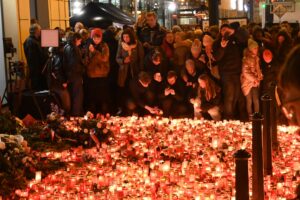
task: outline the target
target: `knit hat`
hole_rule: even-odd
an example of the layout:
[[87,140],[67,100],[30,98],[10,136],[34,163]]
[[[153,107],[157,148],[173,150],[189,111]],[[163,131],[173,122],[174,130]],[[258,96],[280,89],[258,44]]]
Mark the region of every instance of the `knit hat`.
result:
[[248,49],[250,50],[258,47],[258,46],[257,42],[252,39],[248,39]]
[[201,51],[201,43],[199,39],[195,39],[193,43],[192,42],[191,51]]
[[206,46],[211,46],[212,45],[214,41],[212,37],[210,35],[206,34],[207,35],[204,35],[203,40],[203,44],[206,48]]
[[201,36],[203,33],[204,32],[200,29],[196,29],[195,31],[194,29],[194,34],[197,35]]
[[94,28],[91,32],[91,38],[98,37],[102,37],[102,30],[99,28]]
[[180,26],[176,25],[175,24],[172,28],[172,31],[173,33],[182,32],[182,30]]

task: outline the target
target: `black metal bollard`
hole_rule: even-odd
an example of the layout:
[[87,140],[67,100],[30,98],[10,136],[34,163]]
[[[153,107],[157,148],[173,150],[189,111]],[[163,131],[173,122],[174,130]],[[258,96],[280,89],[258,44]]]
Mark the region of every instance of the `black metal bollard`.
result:
[[250,158],[250,154],[245,150],[239,150],[234,154],[236,166],[236,175],[235,179],[236,179],[235,185],[236,183],[235,189],[236,187],[236,200],[249,200],[249,185],[248,166],[248,159]]
[[264,175],[272,175],[272,144],[271,129],[272,131],[271,122],[271,111],[270,113],[271,106],[271,102],[272,100],[270,96],[266,94],[267,95],[263,95],[261,99],[263,103],[263,114],[264,118],[263,123],[263,161],[264,171]]
[[262,148],[262,122],[263,118],[261,114],[259,113],[254,113],[252,117],[252,160],[253,164],[252,173],[252,188],[253,198],[251,199],[260,200],[264,200],[264,184],[263,169]]
[[272,82],[270,85],[271,95],[272,98],[270,110],[271,120],[271,126],[272,144],[273,150],[278,150],[279,145],[277,137],[277,110],[276,93],[276,82]]

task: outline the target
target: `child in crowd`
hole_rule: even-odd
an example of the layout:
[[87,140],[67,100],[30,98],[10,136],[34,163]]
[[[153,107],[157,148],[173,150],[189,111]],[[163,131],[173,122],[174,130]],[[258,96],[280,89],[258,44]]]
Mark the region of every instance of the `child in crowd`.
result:
[[[254,40],[250,39],[248,41],[248,47],[244,52],[241,77],[241,85],[242,91],[244,95],[246,98],[247,108],[247,112],[250,117],[254,112],[259,112],[259,88],[260,82],[263,78],[263,76],[260,68],[258,51],[259,47],[257,43]],[[251,109],[253,105],[254,109]]]

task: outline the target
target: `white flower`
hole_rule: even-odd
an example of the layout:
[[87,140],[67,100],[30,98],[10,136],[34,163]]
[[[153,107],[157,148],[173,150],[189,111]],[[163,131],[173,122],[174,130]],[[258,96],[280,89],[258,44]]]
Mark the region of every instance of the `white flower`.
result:
[[24,140],[24,137],[21,135],[15,135],[15,137],[17,140],[20,145]]
[[17,153],[21,152],[20,151],[18,148],[14,148],[14,152]]
[[22,159],[22,163],[25,164],[28,158],[27,156]]
[[6,147],[5,143],[1,141],[0,142],[0,150],[4,150]]
[[55,120],[56,116],[56,113],[52,112],[49,116],[48,114],[48,119],[52,121]]

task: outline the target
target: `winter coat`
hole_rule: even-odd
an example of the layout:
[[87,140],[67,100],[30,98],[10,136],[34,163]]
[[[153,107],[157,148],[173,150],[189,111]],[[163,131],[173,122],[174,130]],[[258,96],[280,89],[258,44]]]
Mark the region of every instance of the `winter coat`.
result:
[[57,88],[59,89],[62,88],[62,84],[67,82],[67,80],[65,72],[63,69],[63,57],[62,53],[59,52],[54,50],[51,57],[48,60],[46,64],[47,68],[46,67],[47,73],[47,78],[48,86],[50,89]]
[[198,97],[197,97],[200,103],[200,107],[202,111],[202,112],[206,112],[212,108],[216,106],[220,106],[221,104],[221,98],[222,100],[221,94],[221,90],[218,86],[218,88],[216,88],[216,96],[209,100],[206,99],[206,94],[205,96],[206,90],[204,89],[200,89],[198,92]]
[[37,38],[33,36],[29,36],[26,40],[23,45],[26,58],[28,65],[30,69],[30,74],[31,78],[33,76],[41,75],[43,68],[47,60],[47,56],[48,57],[44,50],[42,48],[40,42]]
[[103,34],[103,41],[108,45],[109,49],[109,55],[110,69],[109,74],[111,81],[115,83],[117,80],[119,66],[117,62],[116,61],[116,57],[118,46],[118,40],[115,39],[115,34],[110,30],[106,30]]
[[[141,42],[137,41],[135,48],[132,48],[131,53],[125,49],[124,50],[124,46],[122,46],[122,42],[119,42],[118,50],[117,51],[116,60],[119,65],[118,80],[118,84],[121,88],[125,86],[126,79],[130,78],[126,76],[131,75],[130,79],[137,79],[139,72],[143,70],[144,68],[144,51]],[[130,57],[131,60],[130,63],[124,63],[124,59],[131,54]]]
[[173,44],[169,44],[166,40],[163,40],[163,42],[161,46],[161,48],[164,52],[165,55],[168,60],[174,59],[173,58],[174,52],[174,48]]
[[63,57],[63,63],[64,72],[66,73],[67,81],[70,82],[71,82],[82,79],[84,68],[81,52],[79,48],[74,45],[70,43],[67,43],[64,48]]
[[148,42],[151,46],[160,46],[162,43],[165,35],[165,31],[161,28],[159,24],[156,25],[156,26],[152,28],[147,25],[142,28],[140,34],[138,35],[139,39],[142,43]]
[[243,58],[242,51],[242,47],[240,46],[238,41],[234,35],[230,35],[227,45],[224,49],[221,45],[221,39],[215,41],[213,45],[213,55],[219,68],[219,72],[221,77],[229,77],[233,75],[237,75],[240,76],[242,63],[242,56]]
[[175,70],[178,74],[182,74],[181,73],[185,65],[185,62],[188,54],[189,54],[191,46],[192,46],[192,41],[188,39],[183,41],[175,43],[174,46],[174,60],[173,58]]
[[145,64],[144,71],[148,72],[152,77],[153,79],[154,74],[159,73],[160,73],[164,80],[166,78],[168,70],[168,67],[163,57],[159,65],[154,65],[153,60],[152,62],[152,57],[153,53],[149,53],[145,58]]
[[104,42],[101,42],[101,43],[95,46],[95,51],[93,52],[88,52],[86,64],[86,73],[89,78],[100,78],[107,77],[108,74],[110,69],[109,58],[109,49],[108,45]]
[[252,87],[259,87],[260,82],[263,78],[262,72],[261,71],[259,62],[260,62],[259,58],[257,55],[253,55],[247,48],[244,53],[242,68],[241,79],[241,86],[243,94],[246,96],[248,95]]

